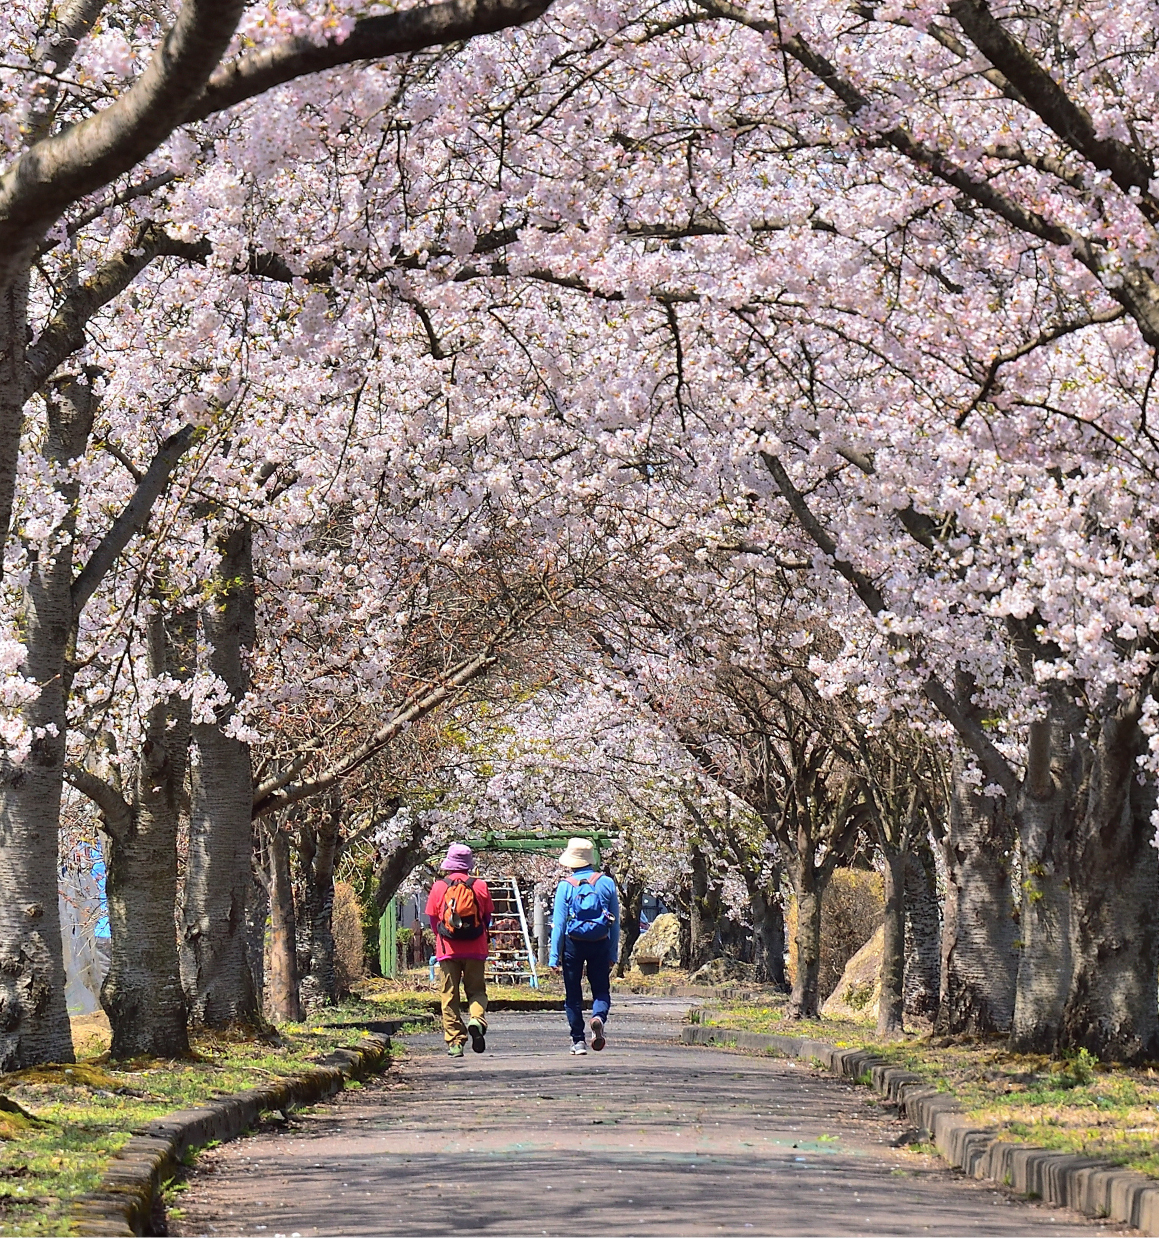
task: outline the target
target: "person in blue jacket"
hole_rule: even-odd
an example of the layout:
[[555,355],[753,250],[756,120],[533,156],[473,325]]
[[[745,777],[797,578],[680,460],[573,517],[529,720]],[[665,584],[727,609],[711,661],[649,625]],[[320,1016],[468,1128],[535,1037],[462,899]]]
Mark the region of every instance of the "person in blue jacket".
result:
[[572,1039],[571,1054],[584,1056],[587,1052],[583,1014],[582,976],[585,968],[592,993],[592,1017],[590,1023],[593,1051],[602,1051],[606,1044],[605,1027],[610,1007],[610,969],[618,957],[620,917],[617,889],[612,877],[596,872],[594,866],[595,848],[590,839],[572,838],[558,862],[571,872],[557,886],[554,903],[549,964],[556,972],[562,969],[565,988],[565,1007]]

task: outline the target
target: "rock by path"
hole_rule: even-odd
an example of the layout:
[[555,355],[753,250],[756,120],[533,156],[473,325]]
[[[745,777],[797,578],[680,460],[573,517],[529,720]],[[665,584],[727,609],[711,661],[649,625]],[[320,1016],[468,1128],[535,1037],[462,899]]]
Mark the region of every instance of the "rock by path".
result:
[[890,1145],[903,1129],[871,1092],[801,1064],[673,1044],[685,1003],[627,999],[614,1009],[606,1052],[571,1058],[562,1014],[494,1014],[486,1054],[452,1061],[434,1034],[410,1038],[408,1054],[389,1075],[310,1114],[295,1115],[289,1129],[272,1129],[203,1154],[179,1202],[184,1215],[170,1223],[172,1234],[288,1236],[396,1234],[442,1235],[460,1231],[507,1234],[972,1235],[1096,1235],[1126,1231],[1013,1197],[945,1169],[937,1159]]

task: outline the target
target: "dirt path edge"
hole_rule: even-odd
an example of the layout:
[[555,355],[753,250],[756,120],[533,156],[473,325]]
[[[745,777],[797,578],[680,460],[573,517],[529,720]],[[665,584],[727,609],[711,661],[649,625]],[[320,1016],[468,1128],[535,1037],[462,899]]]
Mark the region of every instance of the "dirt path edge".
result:
[[681,1027],[682,1043],[756,1051],[817,1062],[837,1074],[870,1086],[893,1101],[924,1137],[928,1136],[943,1158],[972,1177],[1008,1186],[1020,1193],[1094,1217],[1106,1217],[1154,1235],[1160,1227],[1160,1186],[1138,1171],[1118,1169],[1101,1159],[1009,1142],[965,1116],[958,1100],[950,1093],[937,1091],[914,1073],[888,1064],[869,1050],[839,1049],[825,1042],[804,1038],[690,1024]]
[[390,1063],[390,1037],[371,1034],[356,1045],[339,1048],[321,1060],[319,1066],[266,1087],[231,1094],[198,1108],[175,1112],[151,1121],[136,1131],[120,1151],[113,1156],[97,1190],[76,1200],[69,1212],[74,1232],[91,1237],[165,1234],[163,1188],[187,1153],[209,1143],[230,1141],[251,1126],[261,1113],[312,1104],[342,1090],[348,1079],[358,1079],[385,1069]]

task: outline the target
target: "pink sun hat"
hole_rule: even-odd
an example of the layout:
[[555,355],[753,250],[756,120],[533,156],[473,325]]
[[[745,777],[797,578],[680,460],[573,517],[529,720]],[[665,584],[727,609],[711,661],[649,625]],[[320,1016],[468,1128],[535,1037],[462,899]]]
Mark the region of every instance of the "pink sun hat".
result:
[[440,864],[441,870],[445,872],[470,872],[474,862],[473,852],[467,845],[459,843],[453,843],[449,847],[446,857]]

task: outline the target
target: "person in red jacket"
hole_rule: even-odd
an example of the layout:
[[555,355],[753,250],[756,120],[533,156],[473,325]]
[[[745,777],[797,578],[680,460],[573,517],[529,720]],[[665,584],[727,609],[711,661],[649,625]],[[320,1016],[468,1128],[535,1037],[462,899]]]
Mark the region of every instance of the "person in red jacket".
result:
[[[493,901],[485,881],[471,875],[474,864],[473,853],[467,845],[456,843],[451,845],[440,867],[447,877],[434,881],[424,911],[436,936],[436,955],[440,970],[440,994],[444,1034],[450,1056],[461,1059],[469,1035],[475,1052],[482,1053],[485,1049],[487,998],[485,975],[485,963],[489,950],[489,931],[494,913]],[[469,1019],[465,1027],[461,1014],[460,985],[461,981],[468,1006]]]

